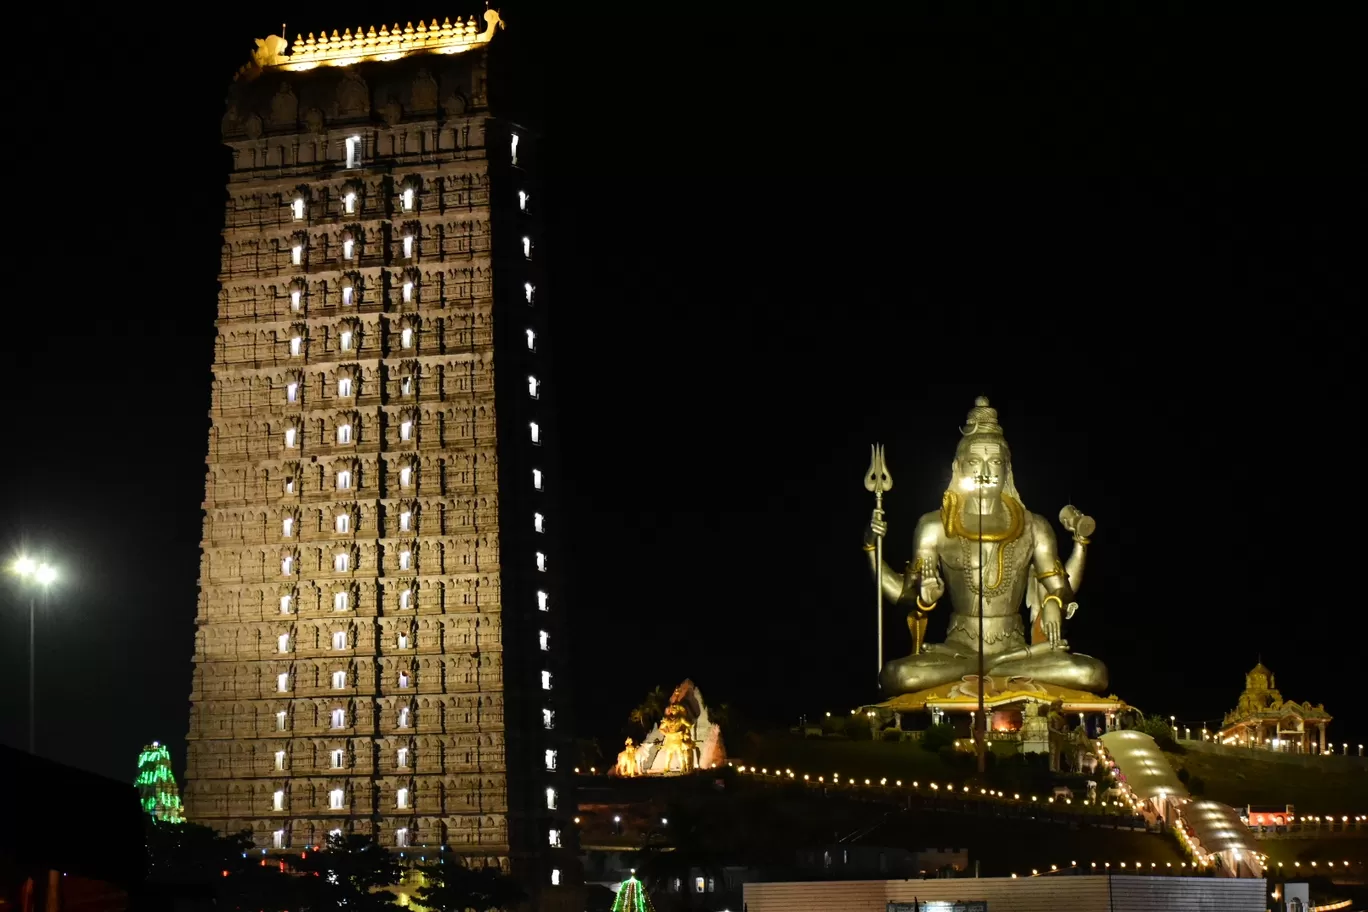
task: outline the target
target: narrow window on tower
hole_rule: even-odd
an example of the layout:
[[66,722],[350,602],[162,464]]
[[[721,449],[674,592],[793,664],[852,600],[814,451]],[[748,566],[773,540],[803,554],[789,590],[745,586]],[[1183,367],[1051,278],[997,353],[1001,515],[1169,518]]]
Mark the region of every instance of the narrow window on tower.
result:
[[272,797],[273,810],[278,811],[282,811],[284,808],[284,790],[275,790]]
[[415,192],[413,188],[409,187],[404,189],[401,195],[401,205],[402,211],[408,212],[413,210],[414,204]]
[[399,606],[401,610],[411,609],[413,596],[411,590],[405,589],[400,592],[399,597]]
[[413,347],[413,331],[411,327],[406,327],[401,330],[401,348],[407,349]]
[[351,214],[355,212],[356,194],[352,191],[348,191],[343,195],[344,211],[347,214]]
[[530,397],[534,399],[539,398],[540,383],[536,377],[529,375],[528,380],[528,392]]
[[293,448],[297,446],[298,440],[298,430],[293,427],[286,427],[284,434],[284,444],[286,448]]
[[531,238],[525,235],[522,239],[522,245],[524,256],[527,259],[531,260],[532,246]]
[[294,518],[287,516],[282,521],[282,537],[292,537],[293,532]]
[[396,790],[396,803],[398,808],[403,809],[408,808],[409,789],[402,787]]
[[281,614],[288,614],[291,612],[292,600],[292,595],[284,595],[280,597],[280,606]]
[[349,609],[349,596],[346,591],[334,593],[334,609],[337,611],[345,611]]
[[524,191],[518,191],[519,203],[519,207],[521,211],[526,212],[528,211],[529,195]]
[[413,281],[405,281],[402,285],[402,300],[407,303],[412,301]]
[[555,771],[557,767],[557,751],[553,749],[546,749],[544,753],[545,762],[545,766],[548,771]]
[[510,137],[510,163],[514,165],[518,165],[518,148],[520,136],[514,132]]
[[398,720],[398,727],[403,728],[409,727],[410,713],[409,707],[402,707],[399,709]]
[[543,708],[542,712],[544,729],[549,730],[554,730],[555,724],[555,712],[548,708]]
[[305,205],[305,200],[301,197],[295,197],[291,205],[293,219],[297,221],[304,219]]
[[413,425],[411,420],[403,420],[400,425],[400,439],[403,441],[408,441],[412,439],[412,427]]
[[345,572],[349,570],[349,555],[345,552],[334,555],[334,569],[338,572]]
[[294,494],[296,489],[295,477],[291,476],[285,479],[283,488],[285,494]]
[[561,873],[559,869],[551,869],[550,876],[551,885],[555,886],[559,886],[561,882]]
[[344,306],[352,304],[353,298],[353,286],[347,285],[342,287],[341,291],[342,297],[342,303]]
[[296,335],[291,337],[289,345],[291,357],[297,357],[301,355],[302,351],[302,337]]
[[303,245],[298,243],[291,246],[291,261],[292,265],[302,265],[302,255]]
[[286,848],[285,834],[285,830],[282,829],[273,831],[272,837],[273,843],[273,848],[278,849]]
[[361,160],[361,136],[352,136],[345,139],[346,168],[356,168],[360,166]]
[[549,844],[551,848],[558,848],[562,847],[560,833],[559,829],[552,828],[548,830]]
[[330,809],[345,809],[345,799],[343,789],[334,789],[329,792]]
[[348,423],[339,425],[337,429],[337,440],[339,444],[350,444],[352,441],[352,425]]
[[283,653],[288,653],[290,650],[290,638],[288,633],[278,635],[278,652]]
[[544,670],[541,673],[541,677],[542,689],[548,691],[552,690],[552,672]]
[[413,472],[411,466],[403,466],[400,470],[400,486],[404,488],[411,486],[413,479]]
[[557,790],[553,787],[547,787],[545,791],[546,799],[546,807],[550,810],[557,810]]
[[405,510],[400,513],[399,520],[399,525],[400,531],[407,532],[412,530],[412,522],[413,516],[410,510]]
[[287,712],[283,710],[276,713],[277,729],[284,732],[287,728]]
[[529,351],[536,351],[536,331],[528,327],[525,332],[526,333],[527,347]]
[[549,651],[549,632],[542,629],[539,633],[539,644],[541,651]]
[[534,513],[534,531],[538,533],[544,533],[544,516],[539,513]]
[[293,568],[293,557],[289,555],[282,557],[281,568],[282,575],[288,576],[292,574]]
[[406,396],[411,396],[413,391],[413,376],[404,376],[401,380],[401,395]]
[[410,685],[410,677],[408,673],[401,671],[398,675],[398,687],[402,689],[407,689]]
[[277,679],[277,686],[278,692],[288,692],[289,688],[289,676],[288,672],[278,674]]
[[345,650],[347,647],[347,635],[345,631],[335,631],[332,635],[332,647],[337,650]]
[[[344,769],[345,759],[344,749],[333,749],[330,753],[331,768],[336,769]],[[333,726],[337,728],[342,726]]]
[[346,728],[346,709],[338,708],[332,711],[331,717],[332,727],[336,729]]
[[285,751],[281,750],[275,752],[274,756],[275,758],[275,770],[285,770],[285,761],[286,755]]
[[538,610],[545,612],[549,610],[549,597],[547,592],[542,590],[538,590],[537,595],[537,600]]
[[546,572],[547,566],[547,559],[545,553],[538,551],[535,555],[536,564],[538,572]]
[[351,397],[353,388],[353,380],[349,377],[343,377],[338,380],[338,397]]
[[397,647],[402,650],[409,648],[409,638],[408,634],[402,632],[397,634]]
[[411,235],[407,235],[403,237],[403,258],[412,258],[414,255],[414,237]]
[[397,748],[396,763],[396,768],[407,768],[409,764],[409,748],[405,747]]
[[409,846],[409,828],[399,828],[396,832],[396,846],[402,848]]
[[528,305],[532,305],[534,301],[535,286],[530,282],[526,282],[524,285],[525,298]]
[[299,398],[298,394],[299,386],[298,382],[291,382],[286,385],[287,399],[287,403],[297,403]]
[[339,335],[339,350],[344,351],[348,351],[352,349],[353,339],[353,332],[349,330],[342,330]]
[[342,470],[337,473],[337,490],[347,490],[351,488],[352,484],[352,473],[348,470]]
[[332,673],[332,687],[335,689],[345,689],[346,685],[346,671],[336,671]]
[[408,549],[404,549],[399,554],[399,568],[402,570],[410,570],[412,566],[412,552]]
[[355,241],[351,238],[346,238],[343,242],[343,258],[349,260],[353,258]]
[[350,514],[346,513],[342,513],[335,517],[335,528],[338,533],[349,533],[350,529]]
[[302,292],[297,289],[291,291],[291,306],[292,310],[296,311],[300,310],[301,304]]

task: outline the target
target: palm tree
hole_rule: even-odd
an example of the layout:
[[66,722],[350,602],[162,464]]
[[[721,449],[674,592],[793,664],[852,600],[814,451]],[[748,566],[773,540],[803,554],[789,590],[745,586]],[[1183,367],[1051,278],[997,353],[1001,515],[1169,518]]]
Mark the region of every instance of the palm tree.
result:
[[629,722],[639,726],[644,734],[648,734],[654,723],[662,717],[668,698],[663,689],[658,685],[646,695],[644,701],[629,714]]

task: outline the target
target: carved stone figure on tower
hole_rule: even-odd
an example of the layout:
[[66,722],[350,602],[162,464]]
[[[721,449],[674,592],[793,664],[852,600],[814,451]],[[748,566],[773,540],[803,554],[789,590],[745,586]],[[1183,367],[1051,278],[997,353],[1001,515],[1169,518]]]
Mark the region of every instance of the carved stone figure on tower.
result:
[[[981,623],[985,674],[1005,680],[1016,677],[1096,693],[1108,686],[1106,665],[1093,657],[1071,652],[1062,635],[1063,621],[1075,611],[1074,597],[1081,585],[1087,546],[1096,522],[1069,505],[1060,514],[1061,523],[1073,534],[1074,548],[1067,561],[1061,561],[1054,532],[1048,520],[1025,509],[1015,483],[1009,449],[995,409],[981,396],[969,414],[951,468],[951,479],[940,510],[923,515],[916,525],[914,558],[902,574],[875,559],[874,539],[888,530],[883,512],[877,509],[865,535],[865,549],[888,604],[900,604],[912,614],[929,612],[948,590],[952,602],[945,642],[926,646],[923,652],[885,663],[880,681],[885,695],[911,693],[978,674]],[[1029,644],[1022,618],[1023,599],[1031,610],[1032,634]]]

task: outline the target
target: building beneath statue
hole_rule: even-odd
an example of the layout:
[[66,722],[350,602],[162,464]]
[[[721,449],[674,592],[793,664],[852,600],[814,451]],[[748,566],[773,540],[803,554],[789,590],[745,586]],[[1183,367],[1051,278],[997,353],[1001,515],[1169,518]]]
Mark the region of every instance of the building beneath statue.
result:
[[1314,705],[1283,700],[1271,671],[1260,662],[1246,675],[1246,686],[1238,701],[1237,707],[1225,716],[1218,740],[1222,745],[1251,747],[1290,752],[1310,753],[1314,751],[1325,753],[1327,728],[1332,718],[1321,704]]
[[[1090,765],[1090,739],[1117,728],[1121,717],[1133,709],[1116,695],[1104,696],[1019,678],[1000,679],[986,675],[984,696],[989,748],[997,754],[1038,753],[1049,756],[1051,770],[1087,770]],[[916,736],[919,724],[948,724],[955,729],[957,744],[971,744],[979,706],[976,675],[964,680],[899,696],[863,709],[879,728],[890,726]]]
[[613,771],[615,775],[626,777],[645,775],[676,775],[723,766],[726,756],[720,725],[713,721],[698,689],[691,680],[686,680],[673,691],[661,719],[638,746],[628,738]]

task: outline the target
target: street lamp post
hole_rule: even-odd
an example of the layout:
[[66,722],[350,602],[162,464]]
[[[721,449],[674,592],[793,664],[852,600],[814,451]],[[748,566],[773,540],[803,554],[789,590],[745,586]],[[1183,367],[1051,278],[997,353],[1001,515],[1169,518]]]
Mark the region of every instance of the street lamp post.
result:
[[[36,595],[31,589],[29,595],[29,725],[29,754],[36,754],[36,716],[35,701],[36,687],[35,678],[36,666],[35,633]],[[14,562],[13,571],[20,579],[23,585],[36,584],[46,596],[47,588],[56,580],[57,572],[55,568],[48,564],[35,561],[23,555]]]

